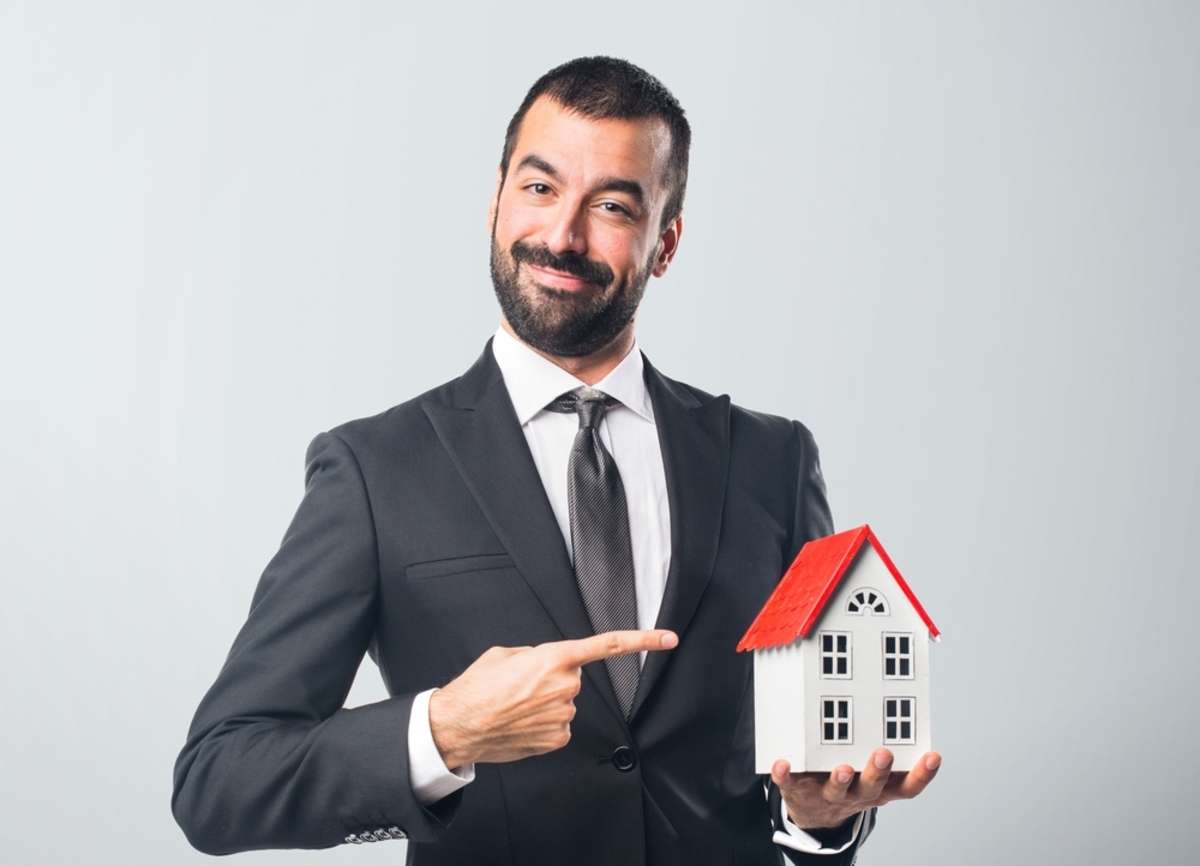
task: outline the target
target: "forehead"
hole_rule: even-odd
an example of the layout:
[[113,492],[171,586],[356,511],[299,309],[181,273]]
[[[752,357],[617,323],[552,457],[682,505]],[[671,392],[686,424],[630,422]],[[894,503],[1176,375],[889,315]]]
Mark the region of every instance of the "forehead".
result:
[[545,96],[540,96],[530,107],[522,121],[509,164],[515,167],[526,154],[534,153],[547,161],[569,180],[586,184],[589,178],[614,175],[639,180],[648,189],[657,189],[664,174],[669,156],[670,134],[666,123],[658,117],[632,119],[590,118],[577,114]]

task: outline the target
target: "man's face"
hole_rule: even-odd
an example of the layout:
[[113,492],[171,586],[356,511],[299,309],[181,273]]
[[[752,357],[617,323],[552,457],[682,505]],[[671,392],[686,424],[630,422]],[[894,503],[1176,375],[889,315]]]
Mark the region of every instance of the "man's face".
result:
[[606,347],[631,324],[651,272],[661,277],[675,251],[683,222],[678,216],[663,233],[658,228],[668,189],[662,186],[670,145],[668,126],[659,119],[597,120],[575,115],[547,97],[539,97],[525,115],[510,160],[507,177],[502,179],[490,210],[492,280],[502,311],[518,337],[538,349],[559,356],[584,356]]

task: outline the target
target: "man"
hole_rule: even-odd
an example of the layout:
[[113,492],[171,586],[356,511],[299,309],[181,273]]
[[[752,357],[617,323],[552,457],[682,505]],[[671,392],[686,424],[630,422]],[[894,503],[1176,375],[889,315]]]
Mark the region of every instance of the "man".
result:
[[[411,864],[705,864],[852,863],[881,803],[918,794],[937,771],[934,753],[907,774],[889,775],[891,753],[880,748],[858,775],[847,765],[823,778],[776,763],[770,778],[754,775],[752,661],[733,647],[803,543],[832,530],[815,442],[802,423],[746,410],[661,374],[635,346],[634,317],[650,274],[663,276],[679,247],[690,131],[679,104],[657,80],[625,61],[599,57],[570,61],[538,79],[510,123],[489,215],[492,279],[503,315],[500,326],[466,374],[379,415],[348,422],[315,437],[307,450],[306,495],[254,594],[249,616],[196,716],[175,767],[173,813],[195,848],[214,854],[265,848],[315,848],[407,837]],[[378,664],[390,698],[351,710],[342,706],[364,652]]]

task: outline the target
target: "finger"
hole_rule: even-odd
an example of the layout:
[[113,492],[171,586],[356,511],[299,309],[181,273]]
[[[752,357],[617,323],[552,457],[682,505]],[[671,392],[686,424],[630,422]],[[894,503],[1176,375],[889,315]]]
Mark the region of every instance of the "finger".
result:
[[894,758],[893,754],[887,748],[880,748],[873,752],[862,772],[854,792],[855,798],[872,802],[879,798],[890,776]]
[[644,650],[653,651],[674,648],[678,643],[678,636],[670,630],[653,629],[649,630],[618,630],[606,632],[579,639],[559,641],[540,645],[551,647],[565,665],[577,667],[590,662]]
[[925,788],[936,776],[941,764],[941,755],[936,752],[929,752],[922,756],[907,773],[894,777],[886,787],[884,793],[887,799],[910,799],[921,793]]
[[772,765],[770,776],[771,780],[783,791],[796,791],[803,788],[817,791],[822,785],[826,774],[814,772],[792,772],[790,764],[786,759],[778,759]]
[[793,784],[793,780],[790,770],[790,762],[784,759],[778,759],[772,765],[770,776],[772,781],[782,790],[788,790]]
[[492,656],[501,658],[505,658],[518,653],[533,648],[526,646],[521,646],[513,647],[497,645],[492,645],[480,656]]
[[846,799],[848,790],[854,778],[854,768],[844,764],[834,768],[822,789],[822,795],[825,800],[832,803],[840,802]]

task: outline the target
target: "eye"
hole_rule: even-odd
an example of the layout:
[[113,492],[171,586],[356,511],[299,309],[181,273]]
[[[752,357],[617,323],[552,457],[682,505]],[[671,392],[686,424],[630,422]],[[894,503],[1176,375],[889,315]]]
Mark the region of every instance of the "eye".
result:
[[[526,190],[535,190],[533,189],[539,187],[542,189],[547,191],[550,189],[548,185],[544,183],[538,182],[530,184],[525,187]],[[534,193],[538,195],[542,195],[539,191]]]
[[631,217],[631,212],[622,206],[614,202],[608,201],[600,203],[606,207],[610,205],[616,210],[608,210],[609,213],[621,213]]

